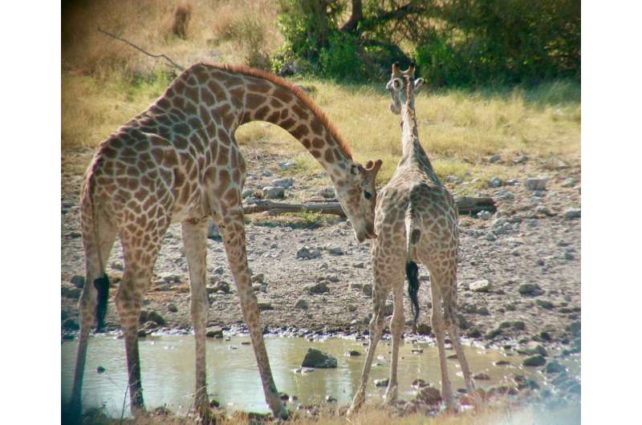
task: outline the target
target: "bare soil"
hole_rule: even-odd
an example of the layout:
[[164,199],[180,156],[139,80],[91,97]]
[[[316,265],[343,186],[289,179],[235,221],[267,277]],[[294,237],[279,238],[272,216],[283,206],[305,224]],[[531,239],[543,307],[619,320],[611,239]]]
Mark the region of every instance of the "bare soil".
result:
[[[580,218],[566,218],[568,208],[580,208],[580,163],[571,164],[533,159],[512,166],[518,179],[500,187],[480,189],[478,196],[491,196],[497,200],[498,212],[486,220],[475,217],[460,217],[459,306],[462,334],[486,344],[528,343],[534,341],[546,346],[553,345],[572,353],[580,351]],[[362,332],[367,330],[372,306],[366,287],[372,284],[369,243],[358,244],[347,220],[331,217],[321,220],[316,225],[300,219],[287,220],[264,213],[248,217],[247,232],[249,260],[262,309],[262,324],[275,329],[305,329],[318,332]],[[143,309],[161,314],[169,329],[190,329],[190,300],[187,264],[183,254],[179,224],[173,224],[167,233],[155,268],[155,276],[147,293]],[[62,174],[62,246],[61,301],[63,332],[74,329],[78,319],[78,289],[71,282],[73,276],[84,275],[84,261],[79,226],[78,201],[82,177],[73,172]],[[294,175],[282,165],[289,159],[245,150],[249,173],[246,188],[258,191],[280,177],[293,176],[295,185],[286,191],[286,203],[320,197],[319,190],[330,185],[327,177]],[[221,281],[229,283],[230,293],[211,291],[210,296],[209,324],[225,327],[242,325],[243,319],[221,240],[208,240],[208,277],[212,286]],[[117,241],[107,265],[113,285],[107,320],[108,327],[117,328],[119,323],[113,301],[123,269],[122,251]],[[429,277],[426,268],[420,268],[420,300],[422,304],[421,323],[429,325]],[[525,178],[547,175],[546,190],[534,191],[526,187]],[[92,153],[89,149],[64,154],[68,161],[87,162]],[[297,259],[297,252],[305,246],[321,251],[318,259]],[[469,290],[469,284],[482,279],[488,280],[490,287],[486,293]],[[309,294],[309,285],[325,283],[329,291],[321,294]],[[472,181],[447,184],[454,195]],[[528,293],[523,284],[536,284],[540,288]],[[307,309],[294,306],[300,298],[307,302]],[[405,299],[406,317],[410,316],[410,304]],[[501,158],[508,164],[513,158]]]

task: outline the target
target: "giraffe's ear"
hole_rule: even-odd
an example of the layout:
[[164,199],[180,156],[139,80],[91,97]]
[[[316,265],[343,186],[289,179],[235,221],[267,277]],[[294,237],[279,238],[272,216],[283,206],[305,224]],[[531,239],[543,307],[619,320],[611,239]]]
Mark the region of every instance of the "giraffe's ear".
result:
[[422,87],[424,83],[424,79],[423,78],[419,78],[414,81],[414,91],[417,92]]
[[402,88],[402,83],[401,79],[397,78],[392,78],[386,85],[386,89],[392,91],[398,91]]

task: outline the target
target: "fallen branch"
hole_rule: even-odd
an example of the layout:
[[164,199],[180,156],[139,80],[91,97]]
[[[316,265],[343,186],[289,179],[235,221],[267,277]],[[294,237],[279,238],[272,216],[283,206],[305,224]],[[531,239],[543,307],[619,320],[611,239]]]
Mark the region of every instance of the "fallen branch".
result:
[[106,35],[115,39],[123,42],[138,50],[147,55],[154,58],[162,58],[166,60],[170,63],[176,68],[182,71],[186,68],[178,64],[171,59],[167,56],[163,54],[154,54],[147,51],[127,40],[114,34],[104,30],[98,27],[98,31]]
[[252,205],[244,206],[244,214],[252,214],[267,211],[273,212],[277,214],[291,212],[316,212],[324,214],[333,214],[345,217],[345,215],[339,203],[339,202],[308,203],[298,204],[292,204],[269,201],[270,200],[257,200]]
[[[346,217],[339,203],[335,201],[331,202],[308,202],[300,204],[294,204],[275,202],[268,200],[256,200],[253,204],[244,206],[244,214],[251,214],[268,211],[277,214],[292,212],[315,212],[323,214],[331,214]],[[492,213],[496,211],[495,201],[491,198],[462,197],[455,200],[460,215],[475,215],[481,211],[488,211]]]

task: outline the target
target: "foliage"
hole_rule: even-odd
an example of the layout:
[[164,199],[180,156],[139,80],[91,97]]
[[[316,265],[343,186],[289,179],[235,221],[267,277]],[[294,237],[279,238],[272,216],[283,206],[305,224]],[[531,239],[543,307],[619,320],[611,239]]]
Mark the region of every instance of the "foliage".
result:
[[[395,61],[407,62],[411,56],[433,85],[464,85],[532,83],[554,78],[572,78],[580,80],[580,0],[446,0],[440,1],[356,0],[280,0],[279,27],[285,39],[285,44],[274,66],[279,70],[288,59],[304,61],[309,71],[318,75],[339,79],[379,80],[382,74],[387,74],[390,64]],[[346,23],[348,9],[352,14]]]
[[329,38],[328,47],[321,49],[319,57],[319,64],[323,75],[343,80],[362,80],[364,76],[364,67],[359,55],[359,48],[356,37],[350,34],[338,32],[334,32]]
[[553,78],[580,78],[580,0],[543,0],[535,2],[524,0],[451,0],[437,13],[443,25],[432,27],[419,42],[415,54],[417,64],[434,85],[468,85],[516,83],[521,82],[534,83]]

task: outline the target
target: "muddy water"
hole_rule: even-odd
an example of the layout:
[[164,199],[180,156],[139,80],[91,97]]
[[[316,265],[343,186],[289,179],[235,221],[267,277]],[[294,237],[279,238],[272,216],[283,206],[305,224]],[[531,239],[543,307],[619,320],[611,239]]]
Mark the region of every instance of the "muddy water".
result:
[[[276,384],[280,391],[297,396],[300,402],[306,404],[321,403],[328,394],[337,399],[340,404],[348,404],[357,388],[367,348],[363,341],[335,338],[312,342],[302,338],[268,337],[266,343]],[[159,336],[140,339],[140,350],[144,396],[147,408],[165,406],[179,414],[184,414],[191,407],[194,382],[194,336]],[[252,348],[248,337],[234,336],[228,341],[221,339],[208,339],[207,350],[208,390],[210,397],[231,409],[260,412],[268,412],[263,395]],[[83,408],[104,406],[110,416],[120,416],[125,400],[125,415],[129,412],[126,390],[126,373],[124,341],[113,336],[99,336],[90,339],[83,392]],[[438,349],[427,343],[413,345],[406,343],[400,348],[399,379],[399,397],[410,398],[414,395],[411,386],[413,380],[421,378],[439,387]],[[529,374],[533,372],[521,368],[521,357],[508,357],[500,352],[467,346],[465,350],[473,373],[485,372],[491,380],[476,382],[481,387],[493,386],[510,381],[514,373]],[[322,350],[338,358],[338,369],[317,369],[310,373],[296,373],[307,350],[312,347]],[[62,344],[62,394],[64,403],[70,398],[76,347],[76,341]],[[388,378],[390,358],[388,342],[384,341],[378,347],[370,379]],[[465,387],[457,360],[449,360],[450,375],[455,388]],[[370,384],[368,397],[380,397],[385,390]],[[363,355],[355,357],[344,356],[348,350],[358,350]],[[497,360],[508,360],[512,364],[505,366],[493,366]],[[421,348],[423,353],[411,352],[413,348]],[[96,372],[99,365],[106,370],[101,373]]]

